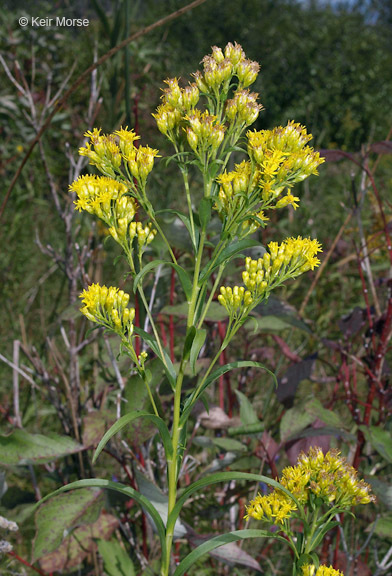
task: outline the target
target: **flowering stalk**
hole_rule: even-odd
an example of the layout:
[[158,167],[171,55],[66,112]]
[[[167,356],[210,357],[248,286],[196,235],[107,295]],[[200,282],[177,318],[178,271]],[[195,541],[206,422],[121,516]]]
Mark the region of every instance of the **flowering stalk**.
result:
[[[111,436],[130,420],[140,416],[151,419],[159,428],[166,455],[168,487],[167,523],[164,527],[157,511],[155,520],[162,547],[161,576],[169,576],[175,523],[179,513],[177,489],[183,453],[186,443],[186,425],[193,406],[209,384],[219,377],[214,369],[221,355],[256,306],[268,298],[272,290],[319,265],[317,254],[322,250],[318,241],[299,237],[270,243],[261,259],[246,258],[242,278],[244,286],[221,286],[218,301],[227,310],[228,320],[219,349],[187,397],[182,392],[185,371],[192,358],[193,369],[206,335],[202,326],[228,264],[236,253],[236,246],[253,245],[247,237],[268,223],[267,210],[279,210],[289,205],[297,209],[299,198],[290,193],[294,184],[317,172],[317,167],[324,161],[307,145],[311,137],[304,127],[293,122],[273,130],[248,131],[262,109],[257,94],[249,91],[259,72],[259,64],[247,59],[241,45],[229,43],[223,50],[215,46],[203,60],[203,70],[193,74],[194,81],[182,86],[177,78],[166,79],[161,104],[153,115],[159,129],[173,145],[175,153],[172,159],[177,163],[182,174],[189,216],[181,215],[191,238],[193,266],[187,271],[181,266],[163,232],[148,195],[148,178],[159,152],[148,146],[134,146],[139,137],[134,131],[123,128],[107,135],[96,129],[85,134],[90,140],[80,151],[103,176],[81,176],[69,189],[76,194],[75,207],[97,217],[106,225],[107,233],[121,248],[127,257],[134,286],[149,318],[153,336],[133,327],[135,308],[128,308],[129,296],[116,288],[93,284],[82,293],[82,313],[90,320],[120,336],[122,349],[132,360],[147,389],[154,414],[128,413],[108,431],[97,450],[97,455]],[[177,274],[187,301],[186,333],[177,372],[161,341],[143,287],[145,276],[155,263],[144,264],[145,255],[153,251],[156,234],[162,237],[171,260],[167,262]],[[283,525],[296,555],[296,566],[304,552],[296,548],[287,518],[294,512],[302,517],[304,506],[296,496],[290,497],[290,487],[283,488],[249,506],[248,516],[266,514],[267,518]],[[145,338],[150,350],[161,361],[173,391],[172,420],[170,431],[157,406],[150,385],[147,353],[136,354],[132,340],[134,331]],[[194,218],[189,180],[193,166],[200,171],[204,184],[198,219]],[[221,220],[221,231],[210,258],[205,262],[205,248],[208,237],[208,224],[215,215]],[[226,170],[231,155],[246,131],[247,157],[230,171]],[[319,524],[316,519],[309,539],[313,543]],[[213,285],[207,299],[207,287],[215,271]]]
[[[301,453],[296,466],[284,468],[279,483],[296,498],[298,505],[287,497],[287,494],[277,489],[265,496],[258,495],[248,506],[245,518],[252,518],[276,525],[296,548],[296,560],[293,567],[293,575],[316,576],[324,575],[339,576],[340,572],[320,565],[315,551],[327,532],[338,524],[334,519],[336,515],[349,510],[352,506],[371,503],[376,499],[371,493],[369,485],[362,480],[358,480],[357,471],[343,459],[338,451],[333,450],[324,455],[320,448],[310,448],[308,454]],[[299,520],[303,525],[303,537],[293,541],[290,520]]]

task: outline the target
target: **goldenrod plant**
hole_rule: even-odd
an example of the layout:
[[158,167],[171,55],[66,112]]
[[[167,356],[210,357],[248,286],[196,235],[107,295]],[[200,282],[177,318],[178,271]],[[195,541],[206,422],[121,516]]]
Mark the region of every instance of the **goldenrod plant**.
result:
[[[171,158],[181,172],[188,212],[182,213],[174,209],[155,211],[148,190],[148,178],[160,153],[156,149],[138,143],[139,135],[126,127],[107,135],[96,129],[86,132],[88,142],[79,150],[102,175],[83,175],[70,186],[76,208],[100,219],[115,242],[119,244],[128,263],[132,289],[144,307],[152,334],[135,325],[135,308],[129,306],[132,296],[113,286],[89,285],[81,292],[82,312],[91,322],[120,337],[122,353],[130,357],[135,371],[144,381],[151,403],[151,411],[132,411],[123,416],[107,431],[96,450],[95,460],[113,436],[137,418],[148,420],[157,427],[165,454],[167,469],[167,510],[164,514],[134,488],[106,480],[82,480],[68,485],[59,491],[88,486],[97,486],[122,492],[137,501],[153,521],[161,544],[160,576],[181,576],[203,555],[225,543],[247,538],[272,537],[290,545],[293,552],[293,575],[340,575],[335,569],[319,566],[315,550],[327,530],[336,525],[335,515],[357,504],[371,501],[368,486],[357,479],[354,471],[334,451],[324,456],[319,449],[301,457],[298,466],[284,470],[280,482],[260,475],[240,472],[222,472],[203,477],[179,492],[178,481],[184,453],[187,446],[187,424],[195,404],[201,400],[209,402],[205,390],[224,373],[234,368],[253,367],[268,370],[263,364],[246,359],[216,367],[219,358],[256,306],[267,300],[273,290],[318,266],[321,247],[316,239],[298,237],[270,243],[266,248],[249,236],[268,225],[270,211],[299,206],[299,198],[292,193],[293,185],[316,173],[323,160],[308,144],[311,138],[304,127],[292,121],[272,130],[249,130],[262,108],[257,94],[249,90],[259,74],[259,64],[247,59],[241,45],[229,43],[224,50],[216,46],[202,61],[203,67],[186,86],[176,78],[166,79],[161,104],[153,115],[160,132],[166,136],[175,150]],[[263,482],[274,488],[270,494],[258,497],[248,506],[247,517],[278,525],[278,532],[260,529],[239,530],[210,539],[191,552],[175,566],[172,551],[175,528],[183,506],[192,495],[206,486],[234,479]],[[173,363],[164,345],[144,288],[148,274],[158,266],[170,266],[177,275],[187,307],[185,336],[178,363]],[[196,363],[207,336],[204,324],[211,304],[216,298],[228,315],[224,338],[207,367],[197,372]],[[192,266],[177,256],[165,234],[161,218],[165,211],[181,219],[191,242]],[[171,414],[163,413],[154,388],[149,364],[152,358],[159,358],[172,392]],[[241,286],[220,285],[232,259],[257,246],[260,258],[245,257]],[[150,246],[159,237],[166,251],[166,260],[152,260]],[[191,192],[190,181],[196,169],[201,173],[203,188],[196,199]],[[191,389],[182,390],[186,369],[194,375],[195,383]],[[220,223],[218,235],[211,233],[210,222],[214,217]],[[135,338],[143,339],[145,352],[136,353]],[[297,531],[298,521],[303,523],[303,533]]]

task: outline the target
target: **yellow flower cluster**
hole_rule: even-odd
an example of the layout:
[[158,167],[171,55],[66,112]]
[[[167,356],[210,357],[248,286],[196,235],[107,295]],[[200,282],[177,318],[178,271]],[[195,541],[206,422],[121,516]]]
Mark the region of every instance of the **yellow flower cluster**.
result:
[[[114,134],[106,135],[101,135],[101,129],[94,128],[93,131],[88,131],[83,135],[91,141],[87,142],[85,146],[79,149],[79,155],[88,157],[91,164],[95,166],[105,175],[113,177],[120,166],[122,161],[120,149],[116,142]],[[137,137],[135,134],[135,140]]]
[[222,87],[227,90],[230,82],[233,76],[238,77],[238,88],[241,90],[253,84],[257,78],[260,67],[257,62],[246,59],[245,54],[241,46],[236,43],[233,45],[230,41],[223,50],[215,45],[212,49],[212,54],[204,57],[202,61],[203,65],[203,74],[199,71],[194,74],[195,79],[200,92],[208,94],[216,92]]
[[133,240],[137,235],[140,250],[152,241],[157,231],[152,229],[150,224],[144,227],[140,222],[133,222],[137,209],[137,203],[127,192],[127,186],[109,177],[98,177],[94,175],[86,175],[78,178],[70,187],[70,191],[76,193],[78,198],[73,202],[79,211],[84,210],[103,220],[108,227],[108,231],[115,241],[124,247],[131,248]]
[[[370,492],[370,486],[362,480],[358,480],[356,470],[345,461],[337,450],[330,450],[325,456],[320,448],[310,448],[308,454],[301,453],[296,466],[283,469],[279,482],[285,488],[303,505],[307,504],[315,497],[319,497],[327,504],[331,504],[341,510],[346,509],[354,505],[371,503],[376,499]],[[271,493],[265,496],[258,495],[248,506],[246,518],[252,517],[256,519],[282,523],[284,519],[289,518],[292,512],[297,509],[294,502],[278,489],[274,489]],[[303,573],[316,576],[337,575],[340,572],[330,572],[331,568],[321,567],[315,572],[314,567],[308,566],[308,570],[313,571]]]
[[126,127],[107,135],[101,134],[101,129],[95,129],[92,131],[88,131],[84,134],[90,141],[83,147],[79,148],[79,154],[88,157],[91,164],[96,166],[105,176],[114,177],[117,173],[121,173],[121,165],[123,161],[130,180],[134,177],[143,188],[146,182],[147,177],[153,168],[154,162],[154,158],[158,156],[158,151],[146,146],[135,147],[134,142],[140,138],[133,130],[130,130]]
[[257,520],[263,520],[274,523],[282,523],[291,516],[292,512],[296,510],[297,508],[294,502],[282,492],[275,490],[269,494],[264,496],[258,495],[246,508],[247,513],[244,519],[253,518]]
[[[262,106],[257,103],[258,94],[252,93],[246,89],[256,80],[260,67],[258,63],[246,59],[243,49],[239,44],[228,43],[224,51],[216,46],[212,47],[212,54],[205,56],[202,61],[203,65],[203,72],[199,71],[193,74],[194,81],[184,88],[180,87],[178,79],[172,78],[165,80],[167,87],[163,90],[162,103],[153,116],[156,120],[158,129],[174,143],[179,143],[184,129],[191,149],[200,157],[209,149],[213,152],[219,148],[225,133],[224,121],[228,121],[231,126],[231,132],[235,128],[238,132],[245,127],[251,125],[257,118]],[[211,106],[211,99],[216,102],[219,109],[219,118],[206,110],[202,112],[195,108],[198,103],[201,94],[209,97],[209,106]],[[231,99],[227,100],[231,81],[235,78],[234,93]],[[227,99],[223,111],[223,102]],[[222,100],[221,93],[225,96]]]
[[[245,269],[242,274],[243,282],[247,290],[244,294],[248,295],[246,308],[242,305],[242,312],[247,313],[265,298],[269,296],[270,291],[290,278],[294,278],[307,271],[319,265],[319,260],[315,255],[322,250],[319,241],[298,237],[296,238],[288,238],[279,245],[277,242],[269,242],[267,250],[261,259],[254,260],[250,257],[245,258]],[[229,287],[221,287],[221,297],[217,297],[219,301],[227,309],[230,315],[234,313],[234,307],[227,302],[226,295],[231,293]],[[239,292],[243,289],[235,287]]]
[[320,448],[310,448],[309,453],[300,455],[296,466],[285,468],[282,472],[281,484],[296,496],[301,503],[307,503],[311,494],[321,498],[326,503],[330,503],[341,508],[348,508],[355,505],[370,503],[376,499],[370,492],[370,486],[362,480],[358,480],[357,471],[335,450],[330,450],[325,456]]
[[133,320],[135,316],[135,312],[134,308],[127,308],[130,296],[122,291],[115,287],[100,286],[99,284],[91,284],[86,291],[85,289],[80,296],[84,305],[80,310],[89,320],[115,332],[120,335],[129,339],[133,333]]
[[320,242],[307,238],[296,237],[298,238],[288,238],[280,244],[271,241],[268,245],[269,252],[266,251],[262,258],[254,260],[247,256],[245,263],[245,270],[242,274],[244,284],[251,293],[253,297],[258,298],[264,295],[268,291],[289,278],[294,278],[307,271],[312,270],[319,265],[319,259],[315,256],[321,249]]
[[243,287],[234,286],[234,288],[226,287],[220,287],[220,294],[218,297],[218,301],[226,308],[231,318],[238,318],[248,312],[253,302],[250,292],[245,290]]
[[208,113],[208,111],[202,112],[196,108],[192,113],[185,116],[183,119],[187,121],[188,125],[185,129],[188,142],[190,146],[199,156],[202,154],[211,150],[214,151],[218,149],[224,138],[225,127],[217,121],[217,117]]
[[[219,190],[214,208],[233,235],[237,234],[241,238],[257,229],[262,223],[256,219],[252,218],[265,209],[279,209],[291,204],[296,210],[299,199],[290,192],[291,186],[313,174],[317,174],[317,168],[324,160],[306,144],[312,136],[308,135],[305,128],[290,121],[285,128],[280,127],[273,130],[253,131],[247,132],[249,160],[236,165],[233,171],[222,173],[217,179]],[[228,101],[226,107],[226,117],[247,123],[246,114],[252,115],[249,103],[242,104],[252,97],[252,106],[257,106],[255,96],[244,90],[236,92],[233,99]],[[254,225],[248,229],[243,223],[249,219]],[[237,228],[233,228],[233,223],[237,223]]]
[[317,174],[317,167],[325,161],[320,156],[319,152],[315,152],[312,148],[306,145],[313,136],[306,133],[306,128],[297,123],[291,121],[284,127],[280,126],[272,130],[248,131],[247,135],[248,141],[248,153],[259,173],[259,186],[263,203],[269,203],[276,199],[286,187],[290,188],[296,183],[302,181],[312,174]]
[[177,77],[165,80],[168,87],[163,90],[162,100],[163,104],[159,106],[156,112],[153,116],[156,120],[158,129],[172,141],[176,141],[179,134],[178,129],[185,116],[193,111],[199,99],[199,90],[195,83],[191,83],[185,88],[180,88]]
[[[244,161],[236,165],[234,170],[228,173],[226,171],[217,178],[217,181],[220,185],[219,193],[216,197],[214,207],[222,220],[226,219],[230,222],[236,220],[240,223],[239,234],[242,238],[256,231],[262,223],[270,219],[265,215],[263,210],[253,210],[249,209],[249,201],[256,186],[257,182],[257,173],[252,172],[251,161]],[[243,214],[246,219],[242,218],[242,224],[240,219]]]
[[261,104],[257,103],[258,93],[252,93],[248,90],[243,89],[243,90],[238,89],[234,94],[232,99],[227,100],[225,108],[225,115],[229,122],[234,124],[236,123],[241,126],[248,126],[254,123],[263,107]]
[[303,576],[344,576],[343,572],[334,569],[332,566],[328,567],[324,565],[319,566],[316,571],[315,565],[308,564],[303,566],[302,567],[302,572]]

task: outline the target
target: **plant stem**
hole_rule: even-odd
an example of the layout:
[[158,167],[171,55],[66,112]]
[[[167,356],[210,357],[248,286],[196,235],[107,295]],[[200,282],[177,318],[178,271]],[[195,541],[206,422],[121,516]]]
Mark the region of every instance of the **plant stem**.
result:
[[215,281],[208,300],[205,306],[197,326],[199,328],[201,328],[209,308],[214,296],[221,277],[224,269],[225,268],[222,264],[219,268]]
[[185,167],[181,167],[181,172],[183,177],[187,200],[189,213],[192,237],[191,239],[194,247],[195,246],[196,248],[196,237],[194,223],[192,206],[190,192],[188,176],[188,171]]
[[308,536],[304,539],[305,545],[304,553],[305,551],[306,555],[312,551],[312,540],[317,527],[318,520],[319,516],[319,512],[317,509],[314,514],[314,515]]
[[[180,422],[181,392],[186,362],[184,359],[182,359],[177,379],[174,397],[173,415],[172,436],[172,450],[173,448],[172,460],[168,460],[168,517],[169,517],[176,503],[177,494],[178,458],[178,449],[181,429]],[[171,551],[173,540],[175,524],[166,532],[166,565],[161,568],[161,576],[169,576]]]
[[[181,394],[182,386],[187,359],[185,359],[186,351],[184,348],[176,383],[174,394],[173,417],[172,431],[171,435],[172,441],[172,460],[168,460],[168,517],[169,517],[175,505],[177,497],[177,486],[179,463],[178,449],[182,427],[180,424],[181,408]],[[199,245],[196,257],[191,299],[189,303],[187,323],[187,329],[194,325],[195,321],[195,314],[198,297],[200,291],[199,278],[206,232],[204,228],[200,233]],[[161,567],[161,576],[169,576],[171,551],[175,525],[169,527],[166,533],[166,564]],[[206,182],[206,187],[208,190],[208,182]]]

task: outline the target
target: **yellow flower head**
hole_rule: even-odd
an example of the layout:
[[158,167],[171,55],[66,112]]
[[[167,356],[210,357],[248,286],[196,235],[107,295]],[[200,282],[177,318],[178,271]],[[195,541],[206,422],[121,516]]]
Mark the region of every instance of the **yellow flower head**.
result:
[[311,448],[307,454],[301,453],[296,466],[285,468],[282,473],[281,484],[293,493],[303,503],[307,503],[310,492],[323,499],[326,504],[330,503],[345,509],[358,504],[366,504],[374,501],[375,499],[368,484],[362,480],[358,480],[356,471],[335,449],[324,454],[320,448]]
[[104,221],[109,222],[111,218],[112,203],[123,196],[127,190],[125,185],[111,178],[105,177],[98,177],[94,175],[85,175],[80,177],[70,185],[69,190],[76,193],[78,199],[73,202],[79,211],[84,210],[99,217]]
[[140,146],[134,149],[125,159],[128,163],[129,168],[132,175],[135,178],[144,186],[149,174],[152,170],[154,165],[154,158],[159,157],[158,150],[150,148],[149,146]]
[[171,140],[175,140],[174,136],[179,126],[182,119],[181,111],[169,104],[165,103],[157,108],[156,114],[152,114],[156,121],[157,126],[161,133],[168,136]]
[[243,59],[236,65],[236,74],[239,80],[241,86],[245,88],[249,86],[254,83],[258,75],[260,69],[260,65],[255,61],[251,61],[247,59]]
[[[317,167],[325,160],[319,154],[305,144],[313,137],[306,132],[306,128],[291,121],[284,127],[278,127],[272,130],[248,131],[247,135],[248,141],[248,152],[251,159],[257,166],[261,176],[260,185],[264,202],[272,202],[287,187],[292,187],[295,183],[303,180],[312,174],[317,174]],[[294,197],[289,195],[281,201],[279,208],[293,202]]]
[[338,570],[333,569],[332,566],[328,567],[324,565],[322,565],[317,568],[313,565],[309,564],[302,566],[302,575],[305,576],[344,576],[344,574]]
[[162,98],[163,102],[163,106],[168,106],[177,111],[180,117],[180,118],[185,114],[194,109],[199,99],[200,95],[199,89],[196,83],[190,83],[184,88],[180,87],[177,78],[172,78],[164,81],[168,86],[165,90],[164,88]]
[[188,125],[185,129],[188,142],[191,148],[198,154],[208,151],[218,149],[224,138],[225,127],[218,121],[216,116],[210,115],[207,110],[203,113],[196,109],[191,113],[183,118],[187,121]]
[[95,215],[103,221],[108,226],[109,232],[115,241],[123,245],[127,237],[129,225],[134,219],[137,209],[137,202],[127,194],[127,189],[125,185],[115,180],[105,177],[99,177],[92,175],[86,175],[78,178],[70,187],[70,191],[77,193],[77,200],[74,201],[75,206],[79,211],[83,210]]
[[245,291],[243,287],[234,286],[234,288],[228,287],[220,287],[220,294],[218,298],[219,303],[225,307],[231,317],[235,319],[247,314],[252,304],[253,300],[249,291]]
[[131,338],[133,331],[133,321],[135,314],[134,308],[126,308],[129,301],[129,295],[115,287],[100,286],[99,284],[91,284],[86,291],[85,289],[80,296],[84,305],[80,310],[89,320],[115,332],[121,336]]
[[269,494],[264,496],[259,495],[246,507],[247,513],[245,518],[253,518],[259,520],[263,520],[274,523],[281,524],[287,519],[291,517],[293,511],[297,509],[296,505],[293,500],[280,491],[275,490]]
[[88,131],[84,134],[91,141],[79,149],[79,154],[82,156],[86,156],[90,159],[90,164],[95,165],[104,175],[113,177],[120,166],[122,159],[120,149],[115,140],[115,136],[113,134],[107,135],[100,135],[101,130],[94,128],[93,131]]
[[229,217],[235,213],[246,204],[246,196],[250,191],[249,189],[254,187],[251,178],[251,165],[249,161],[245,161],[235,165],[235,169],[229,173],[225,172],[218,177],[217,181],[220,185],[219,191],[214,208],[216,209],[221,217],[227,216]]
[[251,293],[253,298],[260,298],[267,294],[271,289],[289,278],[293,278],[319,265],[319,260],[315,255],[321,250],[320,243],[316,240],[305,239],[299,238],[289,238],[280,244],[273,242],[268,243],[268,251],[263,256],[257,260],[253,260],[248,256],[245,261],[245,270],[242,275],[243,281],[245,285]]
[[250,93],[249,90],[242,89],[238,89],[234,94],[233,98],[226,101],[225,114],[227,119],[231,122],[238,121],[243,126],[250,126],[257,118],[261,109],[263,109],[262,105],[257,103],[258,93]]
[[121,129],[113,133],[118,137],[119,143],[120,148],[123,156],[128,156],[134,148],[134,141],[135,141],[141,138],[132,130],[128,130],[128,127],[123,128],[119,128]]
[[224,52],[225,58],[226,58],[231,61],[231,62],[235,67],[240,61],[245,59],[245,54],[243,50],[242,46],[235,42],[234,45],[230,42],[226,45]]

